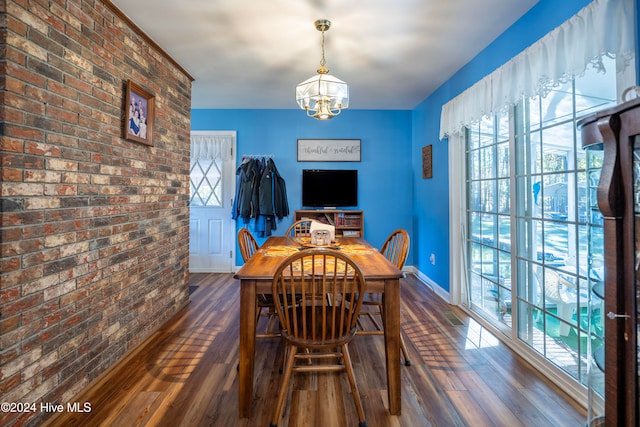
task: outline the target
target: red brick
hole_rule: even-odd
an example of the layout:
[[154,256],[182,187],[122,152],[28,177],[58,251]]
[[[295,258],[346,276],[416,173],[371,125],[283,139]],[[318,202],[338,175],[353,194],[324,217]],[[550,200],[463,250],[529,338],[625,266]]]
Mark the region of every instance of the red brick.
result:
[[16,152],[20,153],[24,151],[25,142],[20,139],[14,139],[6,137],[1,139],[0,140],[0,150]]
[[[1,229],[0,230],[0,242],[14,242],[22,238],[22,228],[18,227],[14,227],[10,228],[6,227]],[[0,254],[0,255],[4,256],[4,254]]]
[[60,147],[54,145],[42,143],[34,141],[27,141],[25,144],[25,152],[31,154],[40,156],[55,157],[60,157],[61,153]]
[[43,294],[35,294],[30,296],[24,297],[8,303],[3,304],[3,316],[7,316],[7,317],[15,315],[32,308],[42,303],[43,299]]
[[1,289],[0,290],[0,302],[4,304],[13,301],[17,300],[20,296],[20,290],[19,286],[15,286],[11,288]]
[[21,268],[21,262],[20,257],[14,257],[10,258],[1,258],[0,261],[0,271],[5,273],[8,272],[16,270]]
[[21,182],[23,179],[22,170],[18,169],[4,168],[0,171],[0,177],[3,182]]
[[5,394],[9,390],[10,390],[19,385],[21,381],[21,377],[20,373],[17,373],[7,378],[3,378],[0,382],[0,394]]

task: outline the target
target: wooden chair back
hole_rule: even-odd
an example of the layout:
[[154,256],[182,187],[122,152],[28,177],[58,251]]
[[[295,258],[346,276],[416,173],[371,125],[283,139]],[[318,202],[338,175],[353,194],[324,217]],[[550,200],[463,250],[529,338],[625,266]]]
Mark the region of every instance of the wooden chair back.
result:
[[311,224],[312,220],[308,219],[303,219],[295,222],[289,227],[285,234],[287,236],[295,238],[296,237],[310,237],[311,233]]
[[282,337],[297,347],[312,348],[327,348],[340,345],[350,341],[355,336],[357,316],[361,308],[365,282],[362,272],[356,263],[346,255],[335,250],[323,249],[308,249],[290,256],[278,267],[272,282],[272,292],[281,326]]
[[385,257],[399,269],[402,269],[407,258],[410,242],[409,234],[403,229],[394,230],[384,243],[380,251]]
[[256,240],[250,231],[246,228],[241,228],[238,233],[238,240],[240,248],[241,255],[245,263],[257,250],[258,245]]

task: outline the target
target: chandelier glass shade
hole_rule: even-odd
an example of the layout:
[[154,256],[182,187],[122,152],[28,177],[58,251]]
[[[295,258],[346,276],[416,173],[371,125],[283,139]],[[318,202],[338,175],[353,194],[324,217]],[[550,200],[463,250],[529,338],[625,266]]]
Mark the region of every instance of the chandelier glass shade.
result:
[[325,120],[330,119],[338,115],[344,109],[348,108],[349,98],[349,91],[347,83],[329,74],[329,70],[325,67],[324,46],[324,32],[329,29],[331,23],[327,20],[317,20],[315,23],[316,29],[322,32],[322,59],[316,75],[304,81],[296,86],[296,100],[301,109],[305,110],[308,116],[320,120]]

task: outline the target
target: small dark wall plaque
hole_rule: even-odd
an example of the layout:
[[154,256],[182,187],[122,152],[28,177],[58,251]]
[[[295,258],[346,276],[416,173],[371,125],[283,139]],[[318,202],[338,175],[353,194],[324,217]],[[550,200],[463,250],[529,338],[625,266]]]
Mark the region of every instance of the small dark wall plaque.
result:
[[432,178],[432,145],[429,145],[422,148],[422,175],[423,179]]

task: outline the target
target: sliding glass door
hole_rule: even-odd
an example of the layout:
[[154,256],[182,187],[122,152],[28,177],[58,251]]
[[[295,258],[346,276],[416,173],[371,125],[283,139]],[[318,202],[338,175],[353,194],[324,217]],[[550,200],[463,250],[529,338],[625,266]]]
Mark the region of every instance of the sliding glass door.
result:
[[[601,307],[589,307],[587,280],[589,265],[587,230],[588,222],[586,156],[581,147],[576,122],[582,117],[616,103],[616,72],[598,73],[591,69],[583,76],[554,88],[546,96],[524,100],[509,111],[483,120],[469,129],[466,135],[467,253],[467,302],[472,310],[485,318],[509,337],[518,340],[576,380],[584,384],[586,380],[588,313]],[[607,60],[606,70],[615,70],[615,60]]]

